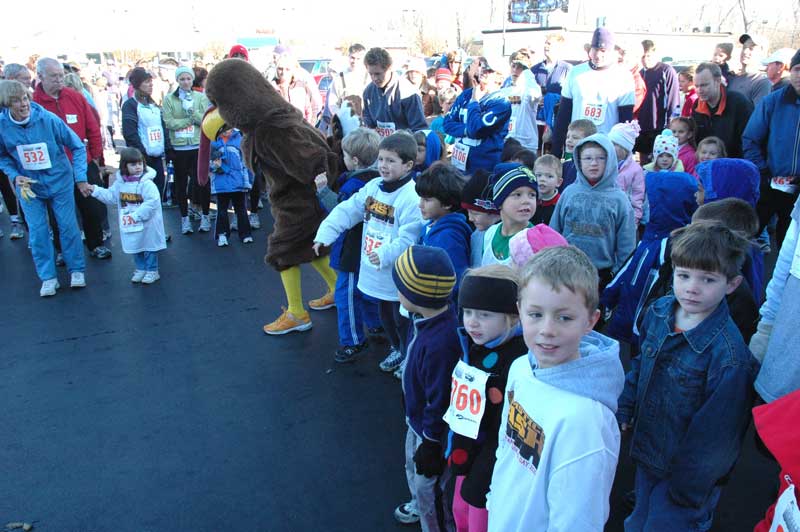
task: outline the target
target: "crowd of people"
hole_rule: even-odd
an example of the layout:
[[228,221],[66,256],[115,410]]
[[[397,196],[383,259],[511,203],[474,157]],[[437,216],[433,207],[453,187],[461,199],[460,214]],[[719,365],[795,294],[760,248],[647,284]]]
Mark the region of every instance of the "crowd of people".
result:
[[[274,221],[266,262],[280,272],[288,306],[264,330],[269,336],[306,331],[313,325],[300,291],[300,264],[310,263],[325,280],[329,292],[307,303],[314,312],[336,307],[339,342],[335,362],[356,363],[370,343],[389,346],[379,368],[402,380],[407,430],[405,466],[411,499],[394,509],[398,522],[419,523],[424,531],[603,530],[624,433],[637,470],[625,531],[707,530],[753,418],[759,450],[782,466],[779,502],[755,528],[761,532],[798,516],[791,477],[800,474],[792,416],[800,407],[800,364],[790,346],[797,344],[800,280],[798,181],[800,169],[800,50],[774,50],[759,35],[741,35],[740,70],[730,68],[733,43],[720,43],[707,61],[679,71],[658,59],[656,42],[644,40],[639,53],[605,27],[595,30],[584,61],[573,65],[560,54],[565,38],[556,32],[546,38],[542,61],[534,64],[535,50],[517,49],[504,66],[450,51],[429,69],[420,57],[396,66],[388,50],[352,44],[325,97],[284,45],[276,49],[273,66],[262,74],[248,63],[248,50],[238,45],[212,70],[177,65],[173,86],[154,99],[154,73],[138,66],[124,76],[128,89],[93,98],[85,86],[67,87],[65,64],[39,57],[32,75],[25,65],[6,64],[0,90],[0,181],[15,240],[27,232],[42,296],[53,296],[59,287],[57,267],[62,256],[73,288],[86,287],[81,232],[92,257],[106,258],[107,205],[116,206],[121,247],[134,258],[133,284],[159,281],[158,254],[168,247],[161,208],[177,203],[184,236],[193,233],[191,213],[197,213],[200,232],[211,232],[211,199],[217,206],[214,239],[223,248],[236,229],[242,242],[252,244],[259,203],[267,197]],[[118,109],[125,146],[113,173],[103,162],[103,149],[115,126],[113,109]],[[620,357],[620,343],[630,347],[632,365],[626,376]],[[776,267],[768,280],[763,257],[777,252]]]

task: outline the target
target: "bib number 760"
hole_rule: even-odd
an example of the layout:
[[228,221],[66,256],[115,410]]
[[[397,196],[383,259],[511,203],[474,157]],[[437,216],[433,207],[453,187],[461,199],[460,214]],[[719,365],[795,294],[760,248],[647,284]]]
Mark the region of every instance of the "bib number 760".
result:
[[477,415],[481,409],[482,397],[478,390],[469,387],[465,384],[461,384],[456,378],[452,378],[451,395],[450,403],[455,406],[456,411],[464,411],[468,408],[473,415]]

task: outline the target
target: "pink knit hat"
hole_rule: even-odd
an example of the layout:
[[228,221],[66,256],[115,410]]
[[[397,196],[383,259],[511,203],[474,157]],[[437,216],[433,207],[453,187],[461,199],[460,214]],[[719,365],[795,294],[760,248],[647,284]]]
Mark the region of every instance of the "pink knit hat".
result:
[[616,144],[630,152],[632,152],[637,138],[641,130],[637,120],[615,124],[611,129],[607,136],[612,143]]
[[518,233],[511,238],[509,242],[509,249],[512,261],[516,267],[520,268],[526,264],[536,253],[545,248],[560,246],[567,246],[568,243],[563,236],[545,224],[539,224],[531,228],[527,229]]

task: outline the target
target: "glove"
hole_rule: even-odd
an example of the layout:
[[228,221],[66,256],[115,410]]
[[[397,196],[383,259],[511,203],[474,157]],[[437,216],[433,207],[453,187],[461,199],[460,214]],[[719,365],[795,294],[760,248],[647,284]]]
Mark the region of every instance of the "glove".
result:
[[767,323],[762,320],[758,323],[757,331],[751,338],[749,348],[753,355],[759,362],[763,362],[764,357],[766,353],[773,326],[773,323]]
[[423,441],[416,451],[413,458],[416,466],[416,470],[417,474],[423,475],[427,478],[435,477],[440,475],[444,472],[445,464],[442,447],[438,442],[426,439],[423,439]]

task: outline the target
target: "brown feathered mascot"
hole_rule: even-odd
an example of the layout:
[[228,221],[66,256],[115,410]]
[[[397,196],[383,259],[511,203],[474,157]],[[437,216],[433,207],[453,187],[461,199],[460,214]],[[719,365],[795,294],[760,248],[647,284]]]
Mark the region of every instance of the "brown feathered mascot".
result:
[[[244,136],[242,149],[246,162],[255,173],[259,168],[266,178],[269,188],[270,209],[274,220],[273,232],[269,237],[265,262],[280,272],[288,303],[278,319],[264,326],[264,333],[275,335],[311,329],[312,323],[303,304],[299,264],[311,263],[327,283],[329,290],[323,297],[308,302],[311,309],[322,310],[334,306],[333,292],[337,274],[330,268],[327,254],[317,257],[312,249],[314,236],[325,214],[316,197],[315,176],[324,172],[329,176],[335,175],[331,170],[337,159],[322,134],[306,122],[300,112],[283,98],[251,64],[241,59],[227,59],[216,65],[207,78],[206,93],[224,123],[241,131]],[[208,114],[205,120],[214,120],[214,112]]]

